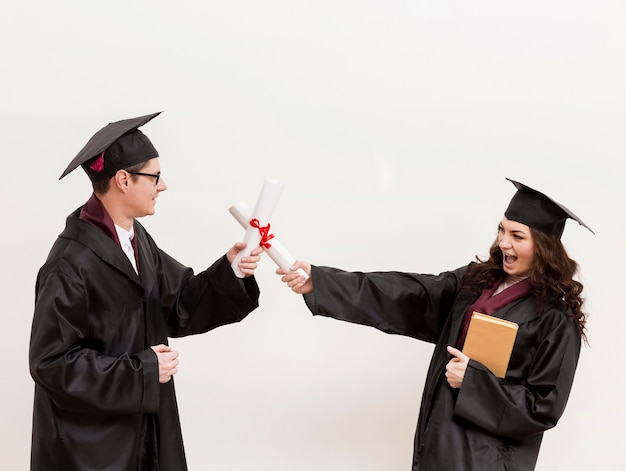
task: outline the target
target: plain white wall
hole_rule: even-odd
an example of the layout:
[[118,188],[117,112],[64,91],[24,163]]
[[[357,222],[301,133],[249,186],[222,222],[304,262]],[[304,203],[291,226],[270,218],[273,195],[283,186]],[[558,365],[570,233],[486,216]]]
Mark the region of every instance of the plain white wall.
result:
[[[624,159],[626,4],[620,0],[546,2],[374,0],[260,1],[28,1],[5,4],[0,21],[1,66],[0,83],[0,201],[3,217],[0,283],[4,327],[0,443],[3,469],[20,470],[28,468],[33,387],[27,360],[35,277],[67,215],[90,196],[90,182],[80,169],[59,182],[56,178],[92,134],[108,122],[163,110],[163,114],[143,128],[160,152],[163,174],[170,189],[159,197],[156,216],[142,220],[163,249],[199,272],[244,236],[226,209],[241,198],[253,205],[266,177],[286,184],[271,227],[296,258],[355,270],[398,270],[434,273],[455,268],[486,252],[514,189],[505,176],[542,190],[570,208],[595,230],[595,236],[570,221],[562,241],[580,264],[588,302],[590,348],[584,348],[569,405],[557,428],[546,433],[537,469],[623,469],[623,367],[619,361],[625,328],[622,298],[626,241],[625,194],[620,161]],[[200,336],[173,340],[182,361],[176,384],[190,469],[237,471],[393,471],[410,469],[414,428],[431,347],[411,339],[383,334],[373,329],[310,316],[302,300],[280,283],[271,259],[265,258],[256,275],[262,290],[261,307],[244,321]]]

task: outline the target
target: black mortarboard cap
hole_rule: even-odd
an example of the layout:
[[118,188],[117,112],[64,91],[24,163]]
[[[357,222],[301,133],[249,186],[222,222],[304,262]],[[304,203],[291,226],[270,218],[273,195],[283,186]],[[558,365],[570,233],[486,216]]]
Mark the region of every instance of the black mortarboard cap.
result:
[[113,176],[120,169],[127,168],[159,156],[158,153],[148,138],[138,128],[161,113],[157,112],[152,114],[110,123],[98,131],[91,138],[71,162],[59,178],[61,179],[81,165],[93,183]]
[[504,214],[509,219],[526,225],[532,228],[543,232],[548,233],[560,238],[565,227],[565,223],[568,218],[573,219],[593,233],[591,229],[579,218],[571,211],[562,205],[556,202],[544,194],[523,184],[507,178],[517,189],[517,191],[511,200],[507,209]]

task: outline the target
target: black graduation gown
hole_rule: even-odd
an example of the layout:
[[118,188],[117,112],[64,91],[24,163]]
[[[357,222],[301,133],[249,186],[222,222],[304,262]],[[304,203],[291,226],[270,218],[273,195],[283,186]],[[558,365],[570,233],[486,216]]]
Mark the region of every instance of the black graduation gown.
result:
[[[140,455],[154,455],[149,468],[164,471],[187,470],[173,382],[159,384],[157,358],[150,346],[167,343],[169,338],[205,332],[218,326],[240,321],[257,306],[259,291],[253,277],[245,280],[246,290],[234,275],[226,257],[217,260],[211,267],[197,275],[160,250],[140,223],[135,222],[141,281],[117,243],[88,222],[79,219],[79,209],[67,218],[66,227],[53,246],[37,277],[35,306],[30,347],[30,370],[35,383],[31,467],[32,471],[85,471],[89,470],[138,471]],[[159,442],[157,458],[155,443]]]
[[412,471],[534,470],[544,431],[556,425],[564,410],[572,385],[581,345],[581,339],[576,321],[556,306],[550,306],[541,314],[537,313],[534,296],[530,295],[514,301],[492,315],[519,323],[519,329],[506,378],[499,379],[480,363],[470,360],[461,388],[456,390],[449,386],[444,375],[446,365],[450,359],[445,347],[456,345],[465,311],[477,297],[460,288],[461,279],[468,267],[436,275],[426,275],[394,272],[352,273],[328,267],[312,267],[313,293],[304,296],[305,302],[313,314],[375,327],[384,332],[408,336],[435,344],[423,393],[415,440]]

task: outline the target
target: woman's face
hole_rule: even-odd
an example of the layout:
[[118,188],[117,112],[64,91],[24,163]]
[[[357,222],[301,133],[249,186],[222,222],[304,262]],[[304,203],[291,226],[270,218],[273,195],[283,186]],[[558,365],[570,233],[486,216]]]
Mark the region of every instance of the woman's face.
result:
[[508,275],[517,276],[527,276],[533,263],[535,248],[535,243],[530,230],[529,226],[513,221],[503,217],[498,228],[498,243],[503,255],[503,269]]

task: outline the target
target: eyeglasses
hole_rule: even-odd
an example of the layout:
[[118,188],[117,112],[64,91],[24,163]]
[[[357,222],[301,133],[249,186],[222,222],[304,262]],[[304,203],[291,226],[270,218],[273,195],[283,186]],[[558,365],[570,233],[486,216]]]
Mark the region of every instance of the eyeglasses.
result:
[[154,174],[139,172],[127,171],[127,173],[134,175],[144,176],[151,177],[155,178],[155,186],[158,185],[159,180],[161,176],[161,174],[160,173],[156,174]]

